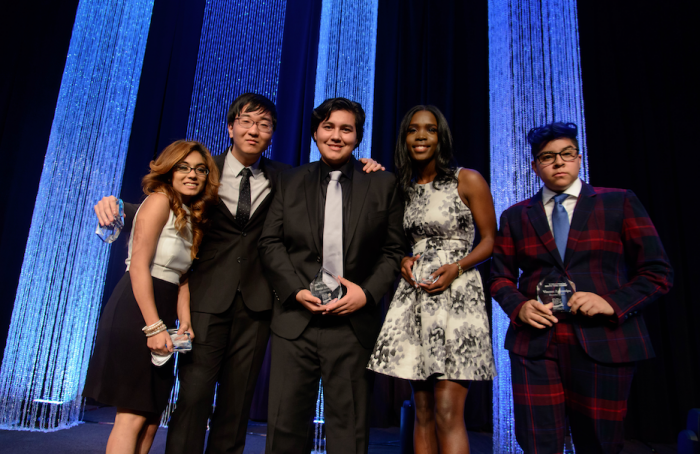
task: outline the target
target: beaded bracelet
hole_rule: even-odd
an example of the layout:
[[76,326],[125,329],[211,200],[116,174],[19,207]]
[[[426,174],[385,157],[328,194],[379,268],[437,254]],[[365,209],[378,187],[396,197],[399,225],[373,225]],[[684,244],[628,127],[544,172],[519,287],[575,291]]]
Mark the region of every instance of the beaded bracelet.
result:
[[167,330],[167,328],[164,324],[154,331],[150,332],[146,334],[146,337],[151,337],[156,335],[162,332]]
[[159,320],[155,323],[151,325],[147,326],[145,326],[142,330],[147,337],[151,337],[151,336],[163,331],[165,329],[166,329],[165,325],[162,320]]

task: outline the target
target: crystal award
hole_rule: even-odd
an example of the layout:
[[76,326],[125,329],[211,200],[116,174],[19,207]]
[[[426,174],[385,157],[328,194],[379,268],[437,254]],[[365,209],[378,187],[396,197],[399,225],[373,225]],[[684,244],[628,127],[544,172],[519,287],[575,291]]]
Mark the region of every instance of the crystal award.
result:
[[433,276],[433,274],[440,267],[439,263],[434,262],[437,258],[437,253],[434,249],[430,249],[423,252],[414,264],[413,268],[414,272],[414,276],[419,284],[431,285],[439,279],[439,276]]
[[113,222],[107,226],[101,226],[98,222],[97,228],[95,232],[102,241],[109,244],[115,241],[118,237],[124,225],[125,215],[123,201],[118,198],[118,210],[119,214]]
[[537,284],[537,291],[538,301],[544,304],[553,303],[553,312],[570,312],[570,307],[566,304],[576,291],[574,283],[554,270]]
[[187,332],[180,334],[177,333],[178,329],[176,328],[172,328],[167,330],[173,344],[173,348],[175,352],[180,352],[184,353],[192,350],[192,342],[190,338],[190,334]]
[[344,294],[342,285],[338,276],[322,267],[310,285],[310,290],[313,296],[319,298],[324,306],[335,299],[340,299]]

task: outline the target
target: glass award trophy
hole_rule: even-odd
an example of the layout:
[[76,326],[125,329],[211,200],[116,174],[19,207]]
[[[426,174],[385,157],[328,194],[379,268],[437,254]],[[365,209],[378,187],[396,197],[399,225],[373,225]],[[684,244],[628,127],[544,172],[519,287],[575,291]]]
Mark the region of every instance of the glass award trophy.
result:
[[335,299],[340,299],[344,294],[342,285],[338,276],[322,267],[310,285],[310,290],[313,296],[319,298],[324,306]]
[[432,262],[437,258],[437,254],[435,250],[425,250],[416,261],[413,266],[414,276],[419,284],[431,285],[439,279],[439,276],[433,276],[432,273],[436,271],[440,267],[438,263]]
[[553,312],[570,312],[570,307],[566,304],[576,291],[574,283],[572,282],[555,270],[554,270],[537,284],[537,293],[538,301],[544,304],[553,303]]
[[180,352],[184,353],[192,350],[192,342],[190,338],[190,333],[186,332],[182,334],[177,334],[178,328],[172,328],[167,330],[167,331],[170,336],[173,343],[173,348],[175,352]]
[[118,238],[121,231],[124,225],[125,216],[124,209],[123,201],[120,199],[118,199],[118,211],[119,213],[117,217],[112,223],[107,226],[100,226],[98,222],[97,228],[95,232],[102,241],[108,244],[114,242]]

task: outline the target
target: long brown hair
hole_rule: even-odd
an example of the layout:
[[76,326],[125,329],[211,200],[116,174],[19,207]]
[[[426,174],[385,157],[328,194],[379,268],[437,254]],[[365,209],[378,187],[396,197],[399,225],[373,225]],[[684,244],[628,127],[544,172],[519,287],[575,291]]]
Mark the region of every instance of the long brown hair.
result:
[[[208,150],[203,144],[193,141],[180,140],[171,144],[162,151],[155,161],[151,161],[150,166],[151,171],[142,180],[143,191],[147,195],[157,192],[167,195],[170,202],[170,208],[176,214],[175,227],[181,236],[185,236],[188,216],[191,222],[192,230],[192,244],[191,257],[195,259],[208,222],[207,209],[218,200],[219,171]],[[180,193],[175,190],[172,185],[173,167],[185,159],[192,152],[200,153],[209,172],[207,176],[203,190],[191,198],[189,206],[190,214],[185,211]]]

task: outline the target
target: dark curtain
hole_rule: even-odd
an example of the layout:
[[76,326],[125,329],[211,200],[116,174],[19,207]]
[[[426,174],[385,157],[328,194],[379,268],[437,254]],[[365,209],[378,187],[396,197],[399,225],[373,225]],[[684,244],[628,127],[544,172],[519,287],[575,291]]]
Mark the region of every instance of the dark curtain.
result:
[[3,271],[0,275],[0,332],[0,361],[3,355],[32,216],[68,49],[78,0],[60,1],[16,2],[11,0],[0,4],[0,17],[4,18],[0,33],[0,44],[2,51],[2,70],[0,74],[0,155],[5,183],[5,193],[0,199],[0,247]]
[[695,166],[700,97],[696,64],[700,34],[696,22],[699,14],[697,1],[659,2],[625,0],[617,2],[579,2],[579,25],[584,97],[591,184],[598,186],[631,189],[637,194],[647,209],[660,235],[675,271],[675,283],[670,293],[646,309],[644,313],[656,354],[656,359],[641,362],[632,386],[626,425],[626,437],[648,441],[673,442],[684,427],[687,410],[700,407],[700,335],[696,325],[700,319],[700,306],[691,282],[700,275],[696,209],[693,201],[698,178]]
[[276,104],[278,112],[278,125],[273,140],[273,154],[272,159],[296,166],[308,162],[311,139],[310,128],[310,120],[313,109],[316,74],[321,6],[321,0],[288,0],[285,15],[284,34]]
[[[391,169],[398,127],[405,112],[416,104],[434,104],[444,113],[451,127],[457,164],[477,170],[488,180],[489,175],[488,39],[487,2],[465,2],[457,0],[387,0],[379,2],[372,151],[372,157]],[[379,375],[375,378],[373,417],[372,424],[376,426],[395,426],[399,424],[401,404],[412,396],[407,381]],[[471,383],[465,413],[468,428],[489,429],[491,425],[491,396],[492,382]],[[392,299],[389,295],[384,300],[385,311]],[[487,277],[488,269],[479,270]],[[489,314],[491,299],[487,296]]]
[[[188,118],[195,73],[205,2],[204,0],[173,0],[167,1],[155,1],[153,10],[130,138],[120,197],[127,202],[137,203],[144,199],[140,181],[149,171],[149,164],[161,150],[174,141],[186,137]],[[125,268],[124,262],[127,256],[128,234],[112,245],[103,296],[103,305],[107,302],[114,288],[123,275]],[[220,150],[211,150],[214,154]]]

